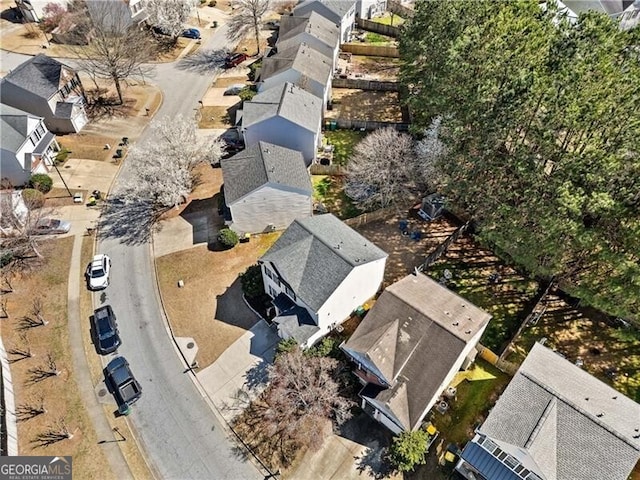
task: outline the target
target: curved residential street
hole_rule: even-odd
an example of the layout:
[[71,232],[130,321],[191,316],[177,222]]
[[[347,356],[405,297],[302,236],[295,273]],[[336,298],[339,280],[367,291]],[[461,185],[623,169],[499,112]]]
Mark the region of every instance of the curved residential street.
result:
[[[134,407],[129,420],[153,469],[163,479],[240,479],[263,478],[249,459],[245,459],[243,452],[238,453],[204,397],[196,387],[169,334],[166,320],[159,301],[150,241],[136,244],[124,243],[119,238],[99,238],[97,251],[108,254],[112,260],[111,282],[103,302],[110,303],[118,314],[120,331],[123,341],[118,353],[127,358],[136,377],[142,385],[143,395]],[[155,117],[192,116],[206,90],[213,80],[213,74],[180,69],[179,62],[157,65],[152,81],[164,92],[164,102]],[[201,51],[225,49],[228,45],[223,24],[202,47]],[[130,173],[126,161],[115,182],[114,189],[127,180]],[[150,140],[150,130],[146,130],[138,141],[140,145]],[[102,298],[99,293],[94,296],[94,305],[100,305]]]
[[[95,307],[105,303],[111,304],[118,315],[120,334],[124,342],[117,352],[128,360],[134,374],[142,386],[143,396],[134,406],[128,420],[151,468],[159,479],[245,479],[264,478],[243,450],[227,437],[227,431],[221,424],[205,394],[199,390],[174,343],[160,302],[153,261],[151,238],[138,240],[104,236],[97,239],[96,251],[110,256],[112,260],[111,283],[105,291],[96,293],[93,298]],[[231,46],[226,37],[226,25],[221,24],[200,48],[197,55],[202,57],[202,65],[177,61],[154,66],[154,75],[147,80],[163,92],[163,102],[155,118],[184,116],[193,117],[201,99],[219,71],[204,63],[208,60],[213,63],[219,52]],[[1,51],[2,70],[6,72],[23,63],[28,57],[24,55]],[[118,450],[108,454],[119,478],[128,478],[129,472]],[[126,160],[114,182],[112,191],[116,191],[131,175]],[[96,405],[88,405],[97,427],[107,428],[103,418],[94,418],[102,413]],[[139,145],[152,140],[150,130],[146,130],[138,140]],[[72,341],[79,342],[82,350],[80,335],[72,335]],[[74,265],[72,267],[84,270],[85,265]],[[118,448],[113,444],[106,444],[107,449]],[[111,360],[111,356],[102,359],[104,364]],[[63,59],[65,63],[73,65],[73,60]],[[85,383],[91,382],[86,371]]]

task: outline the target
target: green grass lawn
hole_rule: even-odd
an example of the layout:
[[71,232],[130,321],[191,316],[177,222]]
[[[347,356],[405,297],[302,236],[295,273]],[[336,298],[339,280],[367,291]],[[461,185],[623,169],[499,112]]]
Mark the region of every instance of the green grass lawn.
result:
[[[372,18],[371,20],[378,23],[395,26],[397,27],[401,25],[405,22],[405,19],[399,16],[394,14],[392,18],[391,12],[386,12],[383,16]],[[391,21],[393,17],[393,22]]]
[[315,201],[322,202],[328,211],[341,219],[345,219],[354,217],[362,213],[353,203],[350,198],[345,195],[341,177],[335,177],[323,175],[312,175],[312,182],[314,190],[313,197]]
[[373,44],[390,44],[394,42],[394,38],[383,35],[373,32],[366,32],[365,37],[365,42]]
[[453,442],[461,446],[473,435],[473,430],[486,416],[488,411],[493,405],[501,392],[510,381],[510,377],[481,359],[477,359],[475,368],[481,368],[495,377],[494,379],[470,381],[465,380],[457,386],[456,400],[450,403],[450,408],[444,415],[434,410],[432,421],[436,427],[446,439],[446,442]]
[[361,141],[365,137],[365,132],[342,129],[343,130],[327,131],[323,132],[327,143],[335,146],[333,161],[334,164],[343,166],[347,165],[349,159],[353,152],[355,145]]

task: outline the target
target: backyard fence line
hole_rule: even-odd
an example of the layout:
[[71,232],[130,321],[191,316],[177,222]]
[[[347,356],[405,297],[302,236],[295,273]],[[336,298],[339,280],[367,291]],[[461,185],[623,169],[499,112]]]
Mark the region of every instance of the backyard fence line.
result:
[[514,376],[518,368],[518,367],[515,363],[508,362],[502,359],[490,349],[480,344],[478,344],[476,348],[478,352],[478,356],[497,368],[504,373]]
[[7,353],[0,337],[0,390],[0,400],[2,412],[1,419],[0,438],[1,450],[2,456],[14,456],[18,455],[18,438],[16,408],[15,403],[14,390]]
[[336,122],[339,129],[352,129],[364,131],[371,131],[383,128],[390,127],[394,128],[399,131],[408,131],[410,124],[401,122],[382,122],[346,119],[342,118],[338,118],[334,119],[329,119]]
[[365,44],[347,43],[340,47],[341,51],[351,53],[354,55],[373,56],[384,57],[399,58],[399,49],[396,47]]
[[313,175],[322,175],[343,176],[347,174],[347,169],[345,166],[337,165],[322,165],[317,163],[313,163],[309,168],[310,174]]
[[440,258],[457,239],[465,233],[469,228],[471,224],[471,220],[469,220],[459,227],[445,240],[441,244],[437,246],[435,250],[428,255],[425,259],[423,263],[420,267],[420,270],[423,271]]
[[404,18],[408,19],[412,18],[415,13],[413,9],[404,6],[397,1],[393,0],[387,0],[387,10]]
[[500,356],[500,360],[504,361],[511,352],[511,347],[524,329],[529,323],[535,324],[542,316],[546,310],[546,300],[547,296],[554,286],[556,284],[553,277],[544,288],[539,288],[537,294],[538,297],[531,311],[522,322],[517,330],[508,341]]
[[398,207],[393,206],[376,210],[372,212],[367,212],[352,218],[344,220],[344,223],[352,227],[357,227],[378,220],[386,218],[393,215],[398,212]]
[[361,18],[356,18],[356,22],[358,27],[364,30],[380,34],[391,37],[397,38],[399,35],[399,28],[395,26],[388,25],[373,21]]
[[332,88],[341,88],[358,89],[370,91],[389,91],[396,92],[400,91],[400,85],[398,82],[369,80],[357,78],[344,78],[334,77],[332,80]]

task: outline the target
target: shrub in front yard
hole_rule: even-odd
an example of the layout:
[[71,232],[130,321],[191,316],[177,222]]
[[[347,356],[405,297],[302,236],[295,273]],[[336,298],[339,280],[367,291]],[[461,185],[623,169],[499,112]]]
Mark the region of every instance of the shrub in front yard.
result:
[[276,358],[283,354],[291,352],[298,348],[298,344],[296,340],[291,338],[285,340],[281,340],[276,347]]
[[224,228],[218,233],[217,240],[223,247],[228,248],[232,248],[238,243],[239,239],[237,234],[232,229]]
[[404,432],[394,438],[389,450],[389,460],[395,468],[402,472],[407,472],[412,470],[416,465],[425,463],[425,454],[428,443],[429,437],[425,430],[420,429],[415,431]]
[[53,185],[53,180],[48,175],[44,174],[33,174],[30,178],[28,184],[29,187],[37,190],[45,194],[49,192]]
[[22,191],[22,197],[25,203],[29,209],[41,208],[44,204],[45,200],[44,195],[41,191],[31,188],[27,188]]
[[255,86],[247,86],[240,90],[240,91],[238,95],[242,101],[249,101],[257,94],[257,90]]
[[243,292],[247,298],[255,298],[264,294],[264,286],[261,269],[259,265],[253,265],[248,267],[246,271],[240,275],[240,278]]

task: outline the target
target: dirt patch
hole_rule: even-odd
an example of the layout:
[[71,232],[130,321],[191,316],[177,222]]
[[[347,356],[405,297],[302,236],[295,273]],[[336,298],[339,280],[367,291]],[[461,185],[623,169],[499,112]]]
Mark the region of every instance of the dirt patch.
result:
[[[262,255],[278,237],[278,233],[253,236],[250,242],[239,244],[230,250],[222,251],[213,251],[204,246],[200,246],[161,257],[156,260],[159,284],[164,306],[175,335],[179,337],[193,337],[199,347],[197,358],[200,368],[204,368],[212,363],[235,341],[256,323],[257,319],[253,314],[243,315],[232,323],[228,322],[224,311],[235,306],[241,310],[246,308],[242,301],[238,275],[242,273]],[[182,280],[185,285],[181,288],[177,285],[178,280]]]
[[[432,222],[427,222],[418,217],[415,211],[400,213],[391,215],[387,218],[371,222],[361,226],[354,227],[356,230],[383,250],[388,253],[383,287],[385,287],[397,281],[413,271],[417,267],[422,264],[426,256],[430,253],[452,233],[458,227],[454,222],[444,217],[438,219]],[[400,221],[408,221],[406,231],[410,233],[405,235],[400,229]],[[411,238],[411,232],[419,232],[421,238],[416,241]]]
[[334,88],[332,91],[333,105],[333,109],[326,112],[326,118],[342,118],[352,120],[362,120],[388,122],[403,122],[403,117],[400,105],[399,96],[397,92],[380,92],[351,89]]
[[[121,139],[116,137],[82,132],[57,137],[60,145],[69,150],[69,158],[76,158],[103,161],[107,161],[111,160],[113,154],[111,152]],[[105,147],[109,144],[109,148]]]
[[[5,294],[10,318],[3,320],[1,324],[3,341],[7,350],[28,347],[34,356],[29,358],[9,353],[16,405],[35,404],[42,396],[47,413],[18,422],[19,451],[23,455],[73,455],[74,473],[79,478],[114,478],[99,446],[97,437],[78,393],[73,375],[73,363],[71,358],[67,325],[67,281],[73,241],[73,236],[41,243],[41,252],[44,257],[43,263],[31,274],[15,280],[13,293]],[[37,438],[62,419],[74,436],[43,447]],[[23,330],[23,317],[32,315],[30,311],[35,297],[42,300],[42,312],[49,324]],[[35,369],[47,363],[50,354],[60,374],[36,381]]]
[[361,74],[366,78],[389,81],[396,81],[399,74],[400,67],[400,63],[399,59],[384,57],[375,57],[356,55],[352,55],[349,67],[353,74]]

